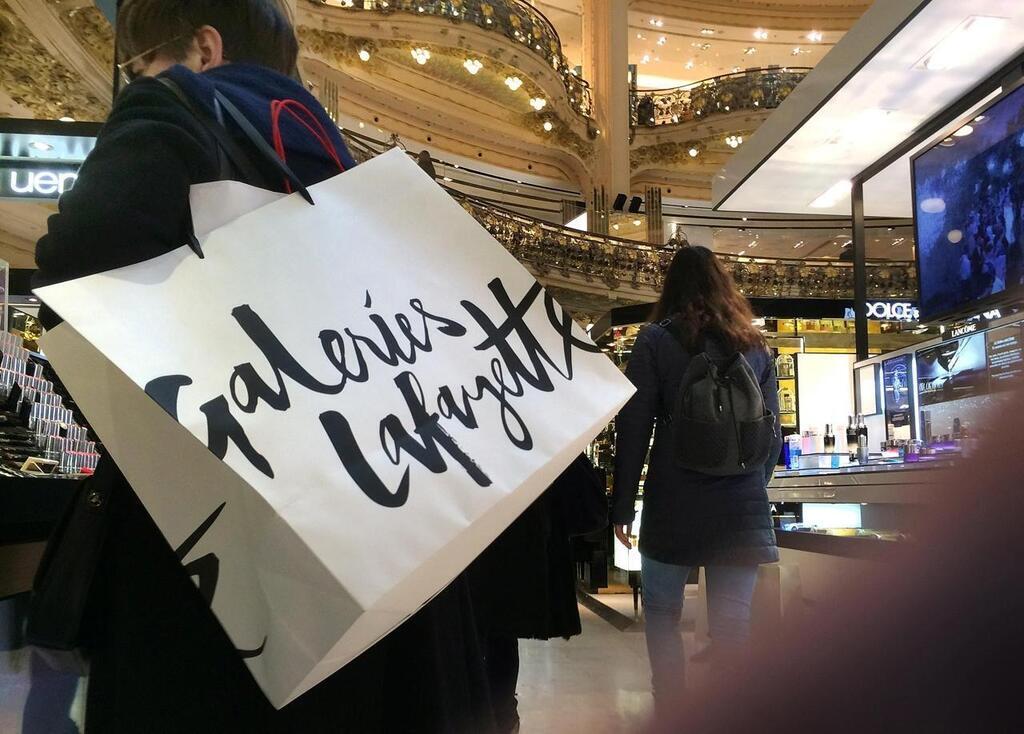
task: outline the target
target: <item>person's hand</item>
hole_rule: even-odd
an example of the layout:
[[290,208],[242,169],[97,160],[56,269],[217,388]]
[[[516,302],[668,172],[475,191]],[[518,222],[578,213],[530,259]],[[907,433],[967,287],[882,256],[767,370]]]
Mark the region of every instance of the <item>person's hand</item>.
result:
[[617,539],[628,549],[632,549],[633,546],[630,537],[632,533],[632,523],[624,525],[613,525],[614,533]]

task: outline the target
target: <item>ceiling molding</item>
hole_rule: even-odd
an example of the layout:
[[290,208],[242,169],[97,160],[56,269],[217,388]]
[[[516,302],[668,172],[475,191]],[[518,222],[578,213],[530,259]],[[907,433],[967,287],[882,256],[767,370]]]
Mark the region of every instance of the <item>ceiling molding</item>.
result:
[[109,97],[103,99],[95,93],[80,72],[52,55],[47,46],[40,42],[11,6],[11,0],[0,0],[0,58],[4,59],[0,67],[0,90],[18,105],[31,110],[33,117],[51,119],[69,115],[77,120],[99,121],[105,119],[109,109]]

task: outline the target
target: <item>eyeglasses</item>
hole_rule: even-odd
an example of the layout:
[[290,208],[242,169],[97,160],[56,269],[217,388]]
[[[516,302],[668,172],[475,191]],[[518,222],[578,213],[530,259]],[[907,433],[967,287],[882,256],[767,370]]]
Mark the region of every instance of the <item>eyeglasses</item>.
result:
[[179,34],[179,35],[165,41],[134,56],[127,60],[116,65],[121,81],[125,85],[129,84],[135,79],[140,75],[131,68],[133,64],[143,59],[147,56],[183,38],[188,34]]

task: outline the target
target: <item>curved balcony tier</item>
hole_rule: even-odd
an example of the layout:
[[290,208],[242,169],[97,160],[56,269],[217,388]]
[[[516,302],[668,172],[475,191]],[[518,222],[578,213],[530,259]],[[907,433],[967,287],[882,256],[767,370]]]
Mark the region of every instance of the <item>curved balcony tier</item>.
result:
[[[575,186],[585,178],[594,153],[595,124],[579,110],[578,98],[570,95],[565,76],[550,61],[502,34],[439,12],[452,3],[424,3],[424,14],[412,11],[384,12],[367,2],[366,9],[346,8],[303,0],[296,15],[304,76],[321,98],[326,88],[337,88],[336,109],[347,125],[363,122],[422,145],[521,172],[539,175]],[[517,16],[494,13],[495,25]],[[482,18],[483,3],[474,3]],[[467,68],[468,60],[480,63]]]
[[678,124],[707,119],[715,115],[729,114],[745,110],[770,110],[778,107],[811,70],[806,68],[767,68],[747,70],[715,77],[676,88],[631,91],[631,118],[634,126],[653,127]]
[[[665,272],[674,250],[601,235],[585,233],[518,215],[459,195],[464,207],[500,242],[544,283],[594,294],[603,294],[622,300],[653,301],[660,292]],[[845,262],[737,257],[720,253],[719,257],[732,274],[743,293],[749,297],[781,298],[853,299],[853,265]],[[871,298],[907,298],[916,293],[916,273],[913,263],[897,261],[868,262],[868,293]]]
[[307,3],[332,6],[353,17],[360,14],[371,13],[385,17],[397,14],[406,14],[424,18],[437,18],[455,25],[471,24],[488,33],[502,36],[517,49],[540,59],[559,76],[572,110],[586,118],[592,117],[593,102],[589,83],[577,76],[562,50],[561,41],[555,28],[540,11],[522,0],[306,0]]

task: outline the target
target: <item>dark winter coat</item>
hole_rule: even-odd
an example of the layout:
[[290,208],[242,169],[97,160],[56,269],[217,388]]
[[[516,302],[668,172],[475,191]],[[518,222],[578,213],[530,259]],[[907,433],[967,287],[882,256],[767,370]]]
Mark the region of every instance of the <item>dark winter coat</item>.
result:
[[570,536],[607,528],[607,499],[601,477],[586,457],[581,455],[560,475],[556,481],[487,548],[468,569],[471,592],[480,627],[485,634],[522,638],[546,639],[580,634],[581,628],[576,592],[575,572],[571,552]]
[[[492,732],[487,685],[468,590],[461,576],[410,620],[349,665],[280,711],[273,710],[172,550],[120,472],[115,472],[115,488],[110,503],[111,521],[91,600],[92,663],[87,704],[87,732],[105,734],[136,732],[179,734],[360,732]],[[190,184],[218,179],[219,167],[214,140],[171,90],[153,79],[139,79],[121,93],[73,189],[63,197],[37,249],[37,285],[56,282],[149,259],[185,244],[189,225],[188,196]],[[195,104],[209,104],[214,84],[270,139],[270,100],[297,99],[314,112],[327,131],[343,167],[352,163],[338,132],[316,100],[296,82],[258,66],[229,65],[198,76],[179,66],[168,73]],[[339,173],[339,166],[304,129],[284,114],[280,124],[290,166],[307,186]]]
[[[713,476],[683,469],[676,462],[671,439],[671,428],[660,421],[670,414],[683,375],[692,356],[666,328],[656,323],[642,328],[637,338],[625,372],[638,390],[616,418],[616,441],[612,517],[613,524],[627,524],[633,521],[635,500],[653,429],[654,439],[645,481],[639,544],[640,553],[661,562],[683,565],[743,565],[775,562],[778,556],[766,488],[780,450],[779,438],[771,450],[768,464],[746,474],[726,477]],[[755,349],[744,354],[758,377],[767,408],[778,418],[778,399],[774,363],[767,349]],[[714,359],[730,356],[709,336],[709,349]]]

